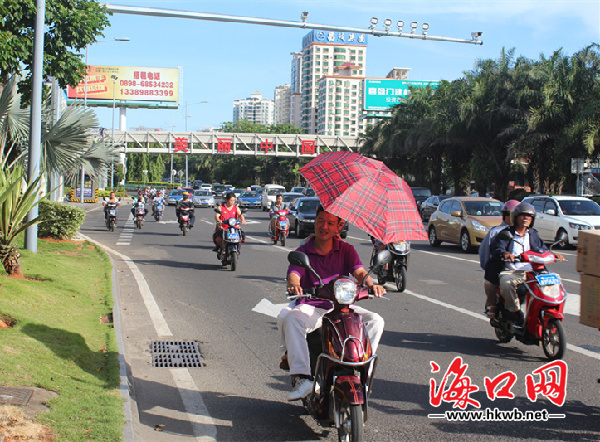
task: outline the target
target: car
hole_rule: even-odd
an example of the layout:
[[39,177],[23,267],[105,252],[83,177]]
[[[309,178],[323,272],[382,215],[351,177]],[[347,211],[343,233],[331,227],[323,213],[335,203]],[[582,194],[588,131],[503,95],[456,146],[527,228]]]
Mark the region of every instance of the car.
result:
[[238,196],[237,201],[237,205],[241,207],[256,208],[260,208],[261,204],[261,196],[254,191],[244,191]]
[[583,197],[560,195],[553,196],[549,195],[531,195],[526,197],[522,201],[530,204],[535,208],[536,214],[534,226],[543,241],[550,243],[560,240],[564,242],[564,246],[578,246],[578,233],[582,230],[600,230],[600,206],[590,199]]
[[212,185],[208,183],[202,183],[200,187],[201,190],[210,190],[212,193]]
[[199,189],[194,192],[192,200],[195,207],[215,207],[215,200],[211,190],[205,189]]
[[291,206],[291,203],[298,198],[305,196],[301,193],[297,192],[293,192],[289,191],[291,192],[286,192],[282,193],[283,203],[283,204],[287,206]]
[[440,195],[436,196],[431,196],[421,203],[420,214],[421,218],[424,222],[428,221],[431,215],[438,207],[441,201],[448,198],[453,195]]
[[316,195],[314,189],[310,188],[306,188],[304,192],[304,196],[309,197],[315,197]]
[[253,185],[251,186],[250,187],[250,191],[254,191],[255,192],[260,196],[261,193],[263,188],[259,185]]
[[290,192],[293,192],[304,193],[304,190],[307,188],[305,187],[294,187],[290,189]]
[[178,201],[182,200],[183,196],[183,190],[179,189],[175,189],[177,190],[174,190],[167,196],[166,201],[167,205],[171,206],[172,205],[176,205]]
[[218,183],[213,183],[212,186],[212,191],[213,195],[216,199],[220,199],[226,192],[226,186],[222,184]]
[[[316,217],[316,211],[320,204],[319,198],[314,197],[297,197],[290,209],[295,212],[289,215],[290,223],[290,230],[293,231],[298,238],[302,238],[311,233],[314,233],[314,221]],[[349,228],[347,221],[339,234],[342,238],[346,238]]]
[[201,180],[195,180],[193,183],[193,185],[194,189],[198,189],[202,187],[203,181]]
[[417,206],[417,210],[420,212],[422,202],[424,201],[431,196],[432,196],[431,190],[425,187],[411,187],[412,194],[415,199]]
[[269,210],[272,202],[275,202],[276,196],[278,194],[283,193],[286,191],[285,187],[280,185],[274,184],[268,184],[263,187],[261,198],[261,206],[264,212],[265,211]]
[[458,244],[465,253],[469,253],[479,246],[485,236],[491,228],[500,225],[502,221],[501,211],[503,203],[495,199],[480,197],[452,197],[442,201],[438,208],[430,217],[427,229],[430,246],[437,247],[443,242]]

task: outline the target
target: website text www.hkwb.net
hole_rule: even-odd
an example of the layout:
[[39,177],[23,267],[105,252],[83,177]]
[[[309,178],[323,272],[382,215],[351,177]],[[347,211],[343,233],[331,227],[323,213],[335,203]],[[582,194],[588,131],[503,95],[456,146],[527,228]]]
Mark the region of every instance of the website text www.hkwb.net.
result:
[[506,411],[495,409],[487,408],[482,410],[448,410],[441,414],[428,414],[428,418],[439,419],[445,419],[449,421],[546,421],[550,419],[565,418],[565,414],[550,414],[547,409],[539,410],[528,410],[523,412],[516,408]]

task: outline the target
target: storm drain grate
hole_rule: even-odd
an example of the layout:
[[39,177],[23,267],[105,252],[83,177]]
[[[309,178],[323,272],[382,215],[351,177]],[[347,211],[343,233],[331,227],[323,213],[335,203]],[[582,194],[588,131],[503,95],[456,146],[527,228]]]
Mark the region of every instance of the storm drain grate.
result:
[[197,341],[152,341],[150,347],[152,355],[152,367],[200,367],[204,366]]
[[33,390],[25,388],[16,388],[4,387],[0,386],[0,404],[19,406],[26,406],[33,394]]

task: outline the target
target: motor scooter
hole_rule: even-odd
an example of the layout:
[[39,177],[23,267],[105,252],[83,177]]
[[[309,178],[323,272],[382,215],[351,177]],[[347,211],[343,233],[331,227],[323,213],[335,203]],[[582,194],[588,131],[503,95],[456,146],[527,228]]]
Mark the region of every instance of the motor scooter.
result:
[[146,211],[144,202],[140,201],[139,201],[135,203],[134,210],[134,224],[138,229],[142,229],[143,224]]
[[118,202],[111,202],[109,201],[105,203],[105,222],[106,226],[109,231],[114,231],[116,226],[117,216],[117,210]]
[[[319,279],[319,285],[301,295],[287,296],[290,300],[302,297],[313,297],[326,298],[334,303],[333,310],[324,315],[321,328],[307,336],[311,358],[311,370],[313,378],[313,387],[311,393],[302,401],[310,414],[323,426],[333,426],[337,428],[339,441],[362,441],[364,437],[364,424],[368,417],[368,399],[372,386],[378,355],[374,354],[361,317],[351,306],[358,300],[370,297],[367,289],[361,286],[352,277],[339,277],[325,284],[310,264],[309,258],[303,252],[293,251],[288,254],[288,261],[292,264],[308,269]],[[375,266],[385,265],[391,258],[390,252],[384,249],[373,258]],[[321,341],[317,348],[310,344],[311,337],[321,335]]]
[[289,233],[290,225],[289,221],[287,218],[287,214],[293,214],[296,212],[285,209],[283,210],[279,210],[271,211],[270,214],[271,217],[276,216],[275,227],[275,232],[271,232],[271,223],[269,223],[269,232],[273,245],[280,241],[281,246],[285,246],[286,239]]
[[[231,270],[234,271],[237,269],[241,248],[241,244],[245,236],[241,229],[241,221],[233,217],[232,217],[226,220],[222,220],[221,226],[222,244],[217,251],[217,259],[221,261],[223,266],[230,265]],[[245,209],[241,209],[241,214],[245,213],[248,210],[244,208]],[[216,213],[221,213],[218,209],[214,209]]]
[[[387,269],[383,266],[376,268],[375,273],[378,280],[378,284],[382,285],[389,281],[395,283],[398,291],[402,292],[406,289],[407,281],[407,269],[410,251],[410,241],[400,240],[386,245],[387,250],[389,250],[392,257]],[[371,258],[371,265],[378,250],[378,246],[382,244],[381,242],[376,243],[374,242],[373,250]]]
[[182,232],[183,236],[186,236],[190,229],[191,225],[190,217],[190,213],[193,209],[189,207],[179,207],[179,214],[178,216],[179,226]]
[[[489,320],[499,341],[505,343],[510,342],[513,337],[527,345],[537,345],[541,344],[546,357],[551,360],[562,359],[566,351],[567,343],[562,322],[564,318],[563,311],[567,293],[558,274],[549,272],[545,266],[556,261],[556,256],[550,251],[539,253],[527,251],[516,258],[522,262],[527,262],[531,264],[532,270],[525,272],[525,282],[518,285],[517,292],[521,305],[525,305],[524,321],[522,326],[515,324],[515,315],[505,309],[504,300],[498,288],[497,292],[499,301],[495,316]],[[507,240],[512,239],[512,234],[507,230],[499,233],[500,239]]]
[[154,217],[155,221],[161,221],[163,216],[163,210],[164,204],[162,200],[158,201],[156,201],[152,204],[154,204]]

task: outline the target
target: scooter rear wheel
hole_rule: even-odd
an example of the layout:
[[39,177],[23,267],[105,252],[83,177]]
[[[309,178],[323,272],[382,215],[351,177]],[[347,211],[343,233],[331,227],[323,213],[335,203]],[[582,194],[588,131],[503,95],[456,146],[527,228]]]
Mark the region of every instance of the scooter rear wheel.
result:
[[496,336],[501,343],[507,343],[511,341],[513,337],[513,335],[508,332],[501,330],[497,328],[494,328],[494,329]]
[[364,440],[364,423],[362,405],[351,404],[346,400],[340,404],[339,417],[340,426],[338,429],[338,440],[341,442],[358,442]]
[[566,351],[566,340],[563,325],[561,321],[557,319],[551,319],[543,330],[542,333],[542,346],[545,354],[551,361],[563,358]]

